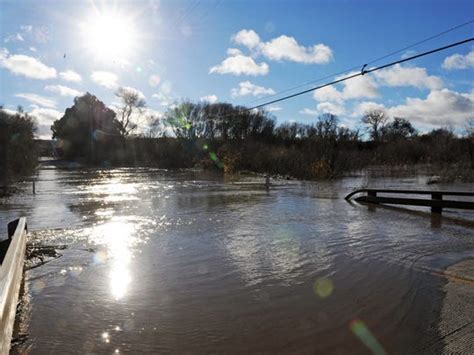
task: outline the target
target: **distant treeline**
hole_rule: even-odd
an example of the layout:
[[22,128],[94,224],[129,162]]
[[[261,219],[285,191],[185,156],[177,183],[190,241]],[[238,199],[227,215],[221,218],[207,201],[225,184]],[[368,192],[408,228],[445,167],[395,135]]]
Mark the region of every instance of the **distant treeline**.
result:
[[377,110],[366,113],[361,120],[365,131],[349,129],[340,125],[336,116],[323,113],[313,124],[287,123],[277,126],[275,117],[263,110],[251,111],[225,103],[200,103],[184,102],[169,109],[163,117],[147,117],[149,130],[138,135],[134,133],[133,113],[136,108],[138,115],[145,102],[139,102],[139,108],[135,104],[139,97],[126,97],[122,91],[118,96],[124,101],[124,108],[117,114],[89,93],[75,99],[74,105],[66,110],[65,115],[52,126],[53,137],[59,141],[58,152],[63,158],[103,165],[151,166],[163,168],[186,168],[195,167],[214,168],[229,172],[244,170],[289,175],[299,178],[311,179],[332,178],[372,165],[400,165],[429,164],[439,171],[447,169],[467,180],[473,180],[474,158],[474,133],[467,130],[465,136],[459,137],[448,129],[439,129],[420,135],[408,120],[403,118],[389,118],[384,111]]
[[[54,154],[64,159],[89,165],[108,166],[150,166],[169,169],[199,167],[232,172],[245,170],[266,173],[286,175],[306,179],[324,179],[340,177],[347,173],[374,165],[390,167],[423,164],[433,167],[433,172],[448,172],[449,178],[474,181],[474,132],[471,126],[465,126],[465,134],[458,136],[448,129],[437,129],[425,134],[419,134],[408,119],[400,118],[389,118],[384,111],[377,110],[366,113],[361,119],[362,128],[354,130],[340,125],[337,116],[324,113],[311,124],[289,123],[277,125],[275,117],[263,110],[253,111],[226,103],[199,103],[185,102],[172,106],[163,116],[145,117],[145,103],[138,93],[120,90],[116,93],[124,106],[114,111],[90,93],[74,98],[74,105],[66,110],[62,118],[55,121],[51,127],[55,141]],[[31,147],[34,128],[32,118],[21,112],[11,116],[2,110],[2,119],[12,127],[21,127],[24,132],[16,136],[12,128],[0,138],[10,147],[7,153],[10,171],[26,171],[34,165],[35,156]],[[147,130],[139,132],[137,121],[140,117],[147,120]],[[48,149],[48,144],[44,142],[39,146],[44,151]],[[25,156],[24,160],[18,160],[17,156]]]
[[36,129],[35,120],[19,107],[17,113],[10,113],[0,107],[0,186],[6,186],[12,180],[31,174],[35,169],[37,162],[37,151],[34,140],[34,134]]

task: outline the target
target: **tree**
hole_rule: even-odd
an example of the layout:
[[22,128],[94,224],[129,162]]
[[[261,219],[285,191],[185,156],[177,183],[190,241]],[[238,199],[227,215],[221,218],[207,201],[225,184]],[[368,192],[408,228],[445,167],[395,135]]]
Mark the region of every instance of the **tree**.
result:
[[400,139],[405,139],[413,136],[417,134],[416,129],[412,126],[411,122],[406,119],[395,117],[394,120],[385,126],[384,134],[391,140]]
[[61,119],[55,121],[51,127],[53,134],[53,139],[58,139],[63,157],[70,159],[85,158],[90,162],[98,162],[102,160],[109,160],[120,145],[122,128],[121,124],[117,121],[115,112],[109,108],[95,96],[89,93],[87,93],[82,96],[74,98],[74,106],[66,109],[65,113]]
[[384,128],[388,119],[387,113],[383,110],[373,110],[365,113],[362,119],[362,123],[366,124],[368,127],[368,131],[372,140],[376,142],[380,142],[383,138]]
[[37,154],[34,140],[34,136],[36,129],[36,122],[31,116],[24,112],[20,105],[16,113],[11,113],[1,107],[0,114],[0,183],[6,184],[9,178],[23,175],[32,172],[36,165],[37,161]]
[[137,117],[135,117],[135,123],[133,119],[134,115],[142,115],[146,106],[146,102],[143,95],[137,90],[132,88],[126,87],[120,87],[115,94],[121,101],[121,106],[118,110],[118,120],[120,124],[120,131],[123,137],[128,136],[131,132],[137,128]]

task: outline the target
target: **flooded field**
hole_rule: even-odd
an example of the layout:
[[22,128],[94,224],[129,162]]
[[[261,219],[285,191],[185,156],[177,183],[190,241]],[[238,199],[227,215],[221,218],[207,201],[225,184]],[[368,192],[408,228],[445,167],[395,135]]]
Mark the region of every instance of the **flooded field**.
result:
[[[1,225],[21,215],[27,216],[30,242],[57,247],[61,257],[25,273],[25,290],[17,332],[21,339],[13,353],[142,353],[243,353],[252,352],[275,353],[438,353],[449,348],[453,335],[472,331],[473,298],[460,301],[464,292],[472,292],[474,281],[453,271],[448,278],[443,271],[449,266],[474,258],[474,217],[472,212],[445,211],[443,217],[432,216],[427,208],[413,209],[370,207],[346,202],[343,197],[353,189],[362,187],[427,188],[425,176],[391,179],[355,177],[332,182],[306,182],[275,180],[269,192],[263,187],[263,178],[230,176],[194,171],[170,172],[146,169],[88,170],[60,170],[52,168],[39,170],[35,196],[28,190],[0,203],[0,221]],[[473,185],[436,185],[433,189],[472,191]],[[458,280],[462,290],[449,285]]]

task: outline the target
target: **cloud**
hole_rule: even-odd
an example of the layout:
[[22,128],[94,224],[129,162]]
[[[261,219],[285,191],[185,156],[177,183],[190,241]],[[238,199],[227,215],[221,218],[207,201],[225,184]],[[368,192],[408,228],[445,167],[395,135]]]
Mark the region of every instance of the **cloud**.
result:
[[330,113],[334,115],[343,115],[345,112],[344,106],[340,105],[338,105],[328,102],[322,102],[317,105],[317,110],[321,113]]
[[242,54],[241,50],[240,50],[236,48],[228,48],[227,50],[227,54],[230,56],[236,56]]
[[145,100],[146,98],[144,94],[139,90],[135,88],[127,86],[122,86],[121,89],[126,92],[133,94],[137,94],[139,99]]
[[148,82],[150,86],[155,87],[159,85],[161,80],[161,78],[157,75],[155,74],[150,76]]
[[258,47],[261,43],[259,35],[254,31],[252,30],[243,29],[237,33],[232,37],[232,40],[236,43],[247,47],[251,49]]
[[345,114],[345,110],[344,106],[335,104],[330,102],[322,102],[317,105],[316,109],[303,108],[305,109],[299,111],[300,114],[313,116],[317,116],[322,114],[329,113],[335,115],[341,115]]
[[218,101],[218,97],[217,96],[213,94],[214,95],[209,95],[201,97],[200,96],[200,101],[207,102],[211,104],[216,103]]
[[[318,90],[313,93],[313,98],[318,101],[323,102],[341,103],[346,100],[364,98],[374,98],[378,96],[378,84],[371,75],[365,75],[350,79],[342,83],[342,90],[338,90],[335,86],[328,86]],[[343,76],[350,76],[358,72],[352,72]],[[338,80],[342,78],[342,76],[335,79]]]
[[82,94],[83,93],[79,91],[62,85],[46,85],[44,89],[51,92],[58,94],[62,96],[68,96],[72,97],[81,96]]
[[474,67],[474,50],[472,50],[472,51],[465,55],[457,54],[452,55],[446,58],[443,62],[442,66],[443,68],[448,70],[461,69],[465,69]]
[[51,108],[55,108],[57,103],[53,100],[33,93],[19,93],[14,95],[17,97],[22,98],[32,103],[37,104],[44,107]]
[[438,89],[442,88],[443,82],[438,76],[429,76],[425,68],[417,67],[402,67],[399,63],[394,66],[374,73],[375,77],[379,80],[382,85],[394,87],[407,86],[411,86],[419,88]]
[[274,112],[281,111],[283,108],[279,106],[267,106],[265,110],[268,112]]
[[279,61],[286,60],[302,63],[315,64],[325,64],[331,61],[333,58],[332,50],[327,46],[323,44],[317,44],[310,47],[305,47],[299,44],[298,43],[295,38],[283,35],[262,44],[261,48],[263,55],[270,59]]
[[252,57],[247,56],[240,54],[228,57],[220,64],[216,66],[210,68],[209,73],[230,74],[237,75],[250,75],[255,76],[268,74],[269,70],[268,64],[264,62],[260,63],[256,63]]
[[40,61],[32,57],[25,55],[10,55],[8,51],[4,48],[0,53],[0,66],[5,68],[17,75],[22,75],[28,78],[39,79],[45,79],[56,78],[57,74],[55,69],[44,64]]
[[114,89],[118,87],[118,76],[115,74],[110,72],[104,71],[94,71],[91,75],[91,80],[98,85],[102,86],[109,89]]
[[321,43],[307,47],[300,45],[294,37],[282,35],[267,42],[262,41],[257,33],[253,30],[243,29],[237,33],[232,37],[232,41],[237,44],[245,46],[259,54],[261,54],[271,60],[281,61],[286,60],[302,63],[321,64],[325,64],[329,62],[333,59],[333,54],[330,47]]
[[353,109],[353,111],[351,115],[353,117],[361,117],[367,113],[367,112],[377,110],[382,110],[386,111],[386,107],[382,104],[370,101],[365,101],[367,102],[362,102],[357,104]]
[[24,40],[23,36],[19,33],[15,33],[15,34],[10,35],[5,38],[4,41],[5,43],[14,42],[23,42]]
[[273,89],[255,85],[249,81],[239,82],[239,88],[232,88],[231,93],[232,97],[239,97],[251,95],[252,96],[271,95],[276,93]]
[[444,126],[448,125],[461,126],[469,119],[474,118],[474,92],[468,93],[461,93],[445,89],[440,90],[432,90],[425,99],[415,98],[407,98],[405,103],[388,109],[389,114],[393,117],[402,117],[424,124],[430,124],[436,126]]
[[34,108],[29,114],[37,119],[37,123],[38,129],[37,134],[38,138],[43,139],[51,139],[52,135],[52,132],[50,128],[54,121],[59,119],[62,117],[63,113],[53,109],[47,108]]
[[172,98],[172,85],[170,81],[164,81],[160,86],[158,92],[152,95],[152,98],[156,99],[160,101],[160,105],[164,106],[168,106],[171,104]]
[[81,82],[82,80],[81,76],[76,72],[72,70],[65,70],[67,71],[60,72],[59,75],[62,79],[67,81],[74,82]]

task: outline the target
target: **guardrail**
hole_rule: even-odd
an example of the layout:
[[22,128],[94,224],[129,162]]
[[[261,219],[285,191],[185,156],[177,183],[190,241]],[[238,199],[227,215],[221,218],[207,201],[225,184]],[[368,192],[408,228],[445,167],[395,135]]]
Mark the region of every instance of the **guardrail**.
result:
[[8,239],[0,241],[0,355],[8,354],[10,347],[14,322],[16,313],[17,304],[23,273],[24,258],[26,246],[26,237],[27,231],[26,218],[23,217],[8,224]]
[[[385,204],[401,205],[422,206],[431,207],[431,212],[441,214],[444,208],[464,209],[469,210],[474,210],[474,202],[468,201],[447,200],[443,199],[443,196],[453,196],[474,197],[474,192],[452,191],[440,191],[418,190],[406,190],[384,189],[358,189],[349,194],[344,198],[348,201],[355,195],[361,193],[367,193],[367,195],[358,197],[353,200],[364,203]],[[430,195],[431,199],[410,198],[378,196],[378,194],[400,194],[423,195]]]

